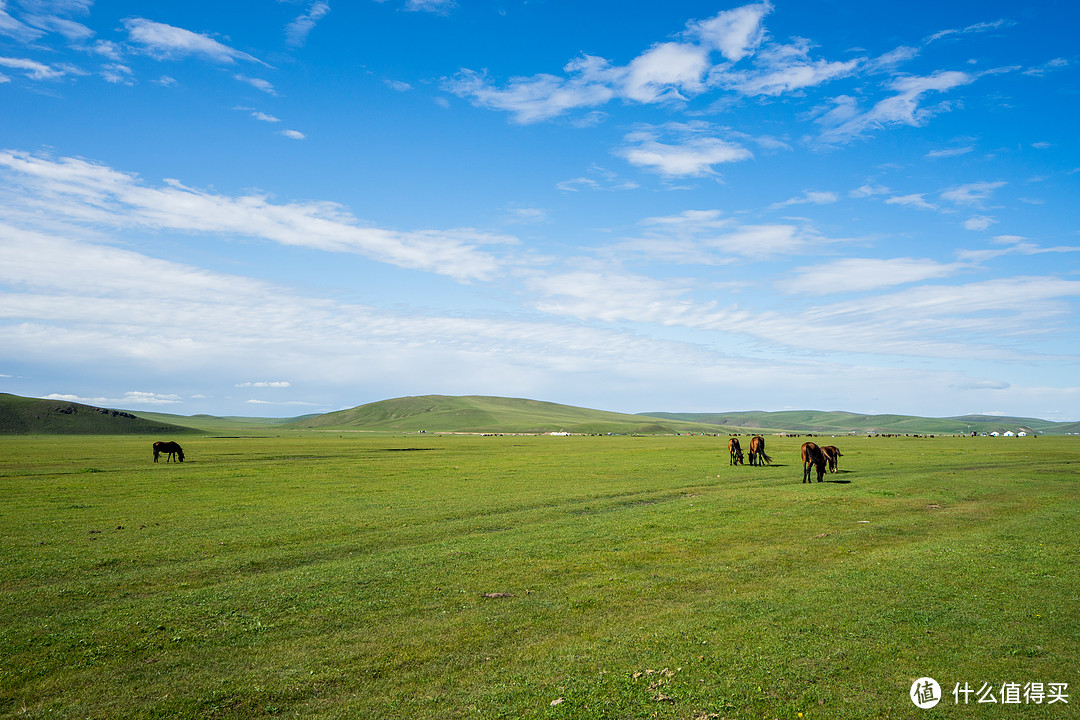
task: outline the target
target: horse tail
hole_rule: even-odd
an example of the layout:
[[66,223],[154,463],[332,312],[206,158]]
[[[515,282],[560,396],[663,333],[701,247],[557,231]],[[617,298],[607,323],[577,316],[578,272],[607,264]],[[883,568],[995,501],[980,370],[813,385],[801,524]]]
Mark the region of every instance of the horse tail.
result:
[[772,460],[770,456],[768,456],[763,450],[759,452],[760,459],[761,457],[766,462],[770,464]]

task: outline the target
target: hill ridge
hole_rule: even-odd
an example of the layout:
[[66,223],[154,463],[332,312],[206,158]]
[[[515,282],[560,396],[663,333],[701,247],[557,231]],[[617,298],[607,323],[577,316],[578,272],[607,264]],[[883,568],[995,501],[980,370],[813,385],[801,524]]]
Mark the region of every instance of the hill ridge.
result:
[[29,398],[0,392],[0,434],[22,435],[39,434],[56,434],[60,435],[77,434],[184,434],[194,432],[191,427],[161,422],[139,417],[134,413],[122,410],[110,409],[64,400]]
[[868,414],[837,410],[736,411],[717,413],[683,413],[657,412],[630,414],[605,411],[531,399],[481,395],[454,396],[433,394],[401,397],[369,403],[334,412],[285,418],[221,417],[204,414],[182,416],[151,412],[112,410],[66,401],[28,398],[0,393],[0,434],[106,434],[220,432],[266,433],[293,430],[347,430],[357,432],[403,432],[542,433],[563,431],[578,434],[775,433],[840,434],[863,433],[902,434],[960,434],[1017,431],[1040,434],[1080,433],[1080,422],[1056,422],[1038,419],[971,414],[940,418],[888,414]]

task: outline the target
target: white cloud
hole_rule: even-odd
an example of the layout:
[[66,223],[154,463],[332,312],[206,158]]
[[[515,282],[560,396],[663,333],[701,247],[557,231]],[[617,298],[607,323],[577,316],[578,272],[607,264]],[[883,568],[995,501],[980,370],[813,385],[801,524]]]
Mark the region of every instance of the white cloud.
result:
[[306,135],[299,131],[291,129],[280,130],[279,134],[283,136],[291,139],[300,140],[306,139]]
[[811,227],[788,224],[740,224],[723,216],[719,210],[692,210],[669,216],[647,218],[641,222],[644,232],[642,237],[620,242],[612,248],[620,256],[630,253],[677,263],[709,265],[719,265],[747,259],[753,260],[820,251],[823,246],[836,242],[824,237]]
[[838,194],[834,192],[822,191],[811,191],[807,190],[801,195],[789,199],[785,201],[774,203],[768,207],[771,211],[794,205],[813,204],[818,205],[831,204],[837,202],[839,198]]
[[859,59],[841,62],[809,59],[809,41],[801,40],[791,44],[771,46],[763,49],[756,59],[755,70],[734,72],[723,69],[712,79],[713,83],[732,89],[744,96],[775,96],[820,85],[834,79],[850,75],[858,69],[863,61]]
[[900,196],[895,196],[887,199],[884,203],[927,210],[937,210],[937,206],[925,200],[924,193],[917,193]]
[[325,0],[315,0],[309,4],[306,11],[291,22],[285,27],[286,44],[293,48],[304,46],[308,36],[318,21],[330,12],[329,3]]
[[485,75],[466,69],[461,70],[455,77],[444,82],[444,90],[467,99],[480,107],[514,113],[516,123],[526,124],[557,117],[570,110],[604,104],[616,95],[605,77],[610,72],[605,60],[586,56],[572,62],[564,68],[570,76],[565,79],[545,73],[528,78],[512,78],[505,89],[501,90],[492,86]]
[[98,406],[120,407],[122,408],[137,405],[163,405],[176,404],[182,402],[182,397],[174,394],[163,394],[139,391],[128,391],[120,398],[96,397],[83,397],[72,394],[53,393],[42,397],[43,399],[58,400]]
[[120,45],[114,42],[105,40],[97,40],[89,49],[89,51],[115,61],[119,61],[123,53]]
[[19,192],[17,204],[0,203],[0,221],[4,217],[4,204],[13,212],[19,206],[26,212],[37,211],[42,218],[66,217],[80,222],[115,228],[167,229],[183,232],[210,232],[247,237],[256,237],[283,244],[326,251],[356,253],[398,266],[442,274],[464,281],[489,278],[501,264],[497,258],[479,247],[517,243],[515,238],[468,229],[397,231],[365,226],[339,205],[323,202],[277,204],[258,194],[231,197],[185,187],[177,181],[166,181],[165,186],[151,187],[132,175],[80,159],[68,158],[54,160],[25,153],[0,151],[0,172],[6,175],[10,192]]
[[277,93],[272,83],[263,79],[249,77],[242,74],[237,74],[233,77],[239,81],[246,83],[259,90],[270,95],[276,96]]
[[465,68],[444,83],[444,89],[481,107],[512,112],[517,123],[532,123],[557,117],[572,110],[598,106],[617,98],[647,104],[686,100],[706,92],[710,86],[724,86],[748,95],[774,95],[815,85],[849,73],[857,67],[858,61],[835,63],[809,60],[805,44],[776,47],[766,52],[760,68],[754,72],[730,73],[727,68],[713,65],[710,55],[718,50],[729,62],[736,62],[759,49],[766,36],[762,20],[773,7],[766,1],[724,11],[710,19],[688,22],[680,41],[655,43],[622,67],[600,57],[585,54],[567,64],[562,77],[546,73],[510,79],[503,89],[498,87],[483,74]]
[[238,388],[270,388],[281,389],[291,387],[291,383],[287,381],[260,381],[250,382],[239,383],[234,386]]
[[1070,63],[1066,58],[1055,58],[1040,66],[1030,68],[1023,71],[1023,74],[1033,76],[1041,77],[1050,72],[1060,70],[1069,67]]
[[41,30],[20,21],[9,14],[4,8],[4,4],[0,2],[0,35],[6,35],[24,43],[32,42],[46,33]]
[[870,131],[896,124],[920,127],[932,116],[950,109],[947,103],[925,108],[919,104],[927,93],[940,93],[975,82],[976,76],[957,71],[942,71],[929,76],[918,77],[912,76],[898,78],[889,83],[889,89],[896,94],[878,102],[869,111],[860,111],[854,98],[847,96],[839,96],[833,100],[833,107],[818,118],[817,122],[822,129],[818,139],[823,144],[835,144],[847,142]]
[[718,50],[724,58],[732,62],[737,62],[755,50],[765,39],[765,31],[762,24],[764,17],[774,8],[769,1],[724,11],[710,19],[688,23],[686,35],[698,39],[704,46]]
[[775,286],[783,292],[819,295],[834,293],[855,293],[871,291],[892,286],[948,277],[969,266],[962,263],[943,264],[929,259],[909,258],[876,259],[858,258],[845,258],[823,264],[798,268],[793,279],[776,281]]
[[936,150],[926,153],[926,157],[932,159],[955,157],[967,154],[975,150],[974,146],[962,146],[964,147],[943,148],[945,149]]
[[[699,177],[715,175],[714,165],[749,160],[754,156],[749,150],[737,144],[712,136],[707,127],[672,124],[664,128],[648,127],[625,135],[626,145],[614,151],[633,165],[670,177]],[[660,140],[662,130],[676,136],[675,142],[665,143]]]
[[15,70],[21,71],[29,78],[33,80],[52,80],[60,78],[67,74],[66,70],[47,65],[30,59],[20,58],[0,57],[0,67],[6,67]]
[[238,60],[253,62],[265,65],[262,61],[242,51],[227,46],[208,36],[177,27],[141,18],[127,18],[123,23],[128,32],[131,41],[142,46],[147,53],[159,59],[172,59],[190,56],[195,56],[221,63],[231,64]]
[[119,63],[111,63],[102,67],[102,77],[108,82],[115,84],[123,84],[130,85],[134,84],[133,76],[133,72],[130,67]]
[[1005,181],[995,182],[976,182],[953,187],[941,192],[940,197],[945,200],[957,205],[980,208],[984,207],[984,201],[988,200],[994,191],[1006,185]]
[[1001,19],[996,21],[981,22],[970,25],[960,29],[948,29],[935,33],[926,39],[926,43],[934,42],[950,36],[985,32],[1013,25],[1012,21]]
[[989,216],[977,215],[969,218],[962,224],[966,229],[976,231],[983,231],[987,229],[998,222],[995,218]]
[[274,116],[258,111],[251,111],[251,116],[256,119],[265,122],[271,123],[275,123],[280,122],[280,119]]
[[669,100],[685,100],[687,95],[697,95],[703,90],[702,81],[705,73],[709,66],[707,51],[698,46],[679,43],[663,43],[653,47],[633,60],[627,67],[621,93],[625,97],[641,103],[653,103]]
[[1000,235],[993,238],[994,244],[1007,246],[999,249],[975,250],[960,250],[957,255],[961,260],[977,262],[981,262],[1011,254],[1034,255],[1049,253],[1067,253],[1080,252],[1080,246],[1061,246],[1043,247],[1029,241],[1026,237],[1011,235]]
[[437,14],[445,14],[457,6],[456,0],[406,0],[405,9],[410,11],[429,12]]
[[848,196],[854,198],[862,198],[888,194],[892,192],[890,188],[880,185],[875,185],[871,183],[867,183],[857,188],[848,192]]

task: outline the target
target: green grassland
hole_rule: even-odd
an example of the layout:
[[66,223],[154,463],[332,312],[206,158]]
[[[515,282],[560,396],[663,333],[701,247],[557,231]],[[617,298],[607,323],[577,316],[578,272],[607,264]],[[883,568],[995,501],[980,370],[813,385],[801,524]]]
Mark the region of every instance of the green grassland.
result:
[[[1080,700],[1080,546],[1075,525],[1080,507],[1079,438],[840,438],[840,471],[822,483],[802,484],[797,438],[767,438],[771,467],[729,467],[724,437],[373,436],[325,431],[253,438],[181,438],[188,462],[152,464],[149,437],[0,437],[0,716],[26,718],[677,718],[685,720],[835,718],[1070,718]],[[1070,704],[955,705],[951,691],[965,682],[977,690],[985,683],[1069,683]],[[912,681],[926,675],[940,681],[946,697],[934,710],[919,711],[907,697]]]

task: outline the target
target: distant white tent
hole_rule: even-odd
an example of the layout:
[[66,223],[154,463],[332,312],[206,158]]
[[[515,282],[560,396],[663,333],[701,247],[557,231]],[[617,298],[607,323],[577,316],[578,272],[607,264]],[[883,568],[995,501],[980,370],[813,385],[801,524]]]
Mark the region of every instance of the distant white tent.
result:
[[1009,431],[1004,432],[1004,436],[1009,437],[1013,437],[1017,435],[1013,431]]

